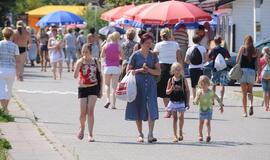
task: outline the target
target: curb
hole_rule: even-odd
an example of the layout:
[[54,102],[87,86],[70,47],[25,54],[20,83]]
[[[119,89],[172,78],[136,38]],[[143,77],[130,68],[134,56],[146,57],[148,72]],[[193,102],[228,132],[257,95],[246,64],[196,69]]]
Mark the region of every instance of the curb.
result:
[[[65,145],[63,145],[43,123],[37,121],[33,111],[29,109],[29,108],[23,101],[16,93],[13,93],[12,98],[14,101],[16,106],[18,107],[25,112],[25,115],[27,119],[29,119],[36,128],[40,134],[40,135],[44,137],[54,151],[58,152],[61,157],[65,160],[75,160],[76,158],[76,153],[73,153],[67,149]],[[8,155],[9,159],[13,160],[11,155],[8,152]],[[15,122],[16,124],[16,121]]]

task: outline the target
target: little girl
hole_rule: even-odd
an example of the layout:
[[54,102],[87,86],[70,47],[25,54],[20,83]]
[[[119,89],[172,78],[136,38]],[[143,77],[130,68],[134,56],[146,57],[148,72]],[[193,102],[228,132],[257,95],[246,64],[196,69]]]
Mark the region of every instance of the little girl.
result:
[[82,56],[77,62],[75,66],[74,78],[77,78],[79,75],[79,80],[78,97],[80,100],[80,130],[78,134],[78,139],[81,139],[80,140],[84,138],[84,134],[85,124],[86,118],[88,118],[89,142],[94,142],[93,134],[94,118],[94,110],[97,98],[101,98],[102,94],[102,84],[101,82],[102,80],[99,66],[95,59],[92,56],[91,48],[91,44],[85,44],[82,48]]
[[[173,142],[183,141],[183,133],[184,117],[184,113],[187,107],[188,109],[189,107],[189,99],[190,95],[189,88],[187,81],[184,77],[183,72],[183,68],[181,64],[177,62],[174,62],[171,67],[171,71],[170,71],[173,76],[173,77],[168,80],[167,88],[166,90],[166,94],[170,96],[170,100],[166,109],[166,113],[165,118],[169,118],[172,114],[173,118],[173,127],[174,137]],[[178,137],[177,130],[177,125],[179,125],[179,135]],[[179,124],[177,124],[178,118],[179,120]]]
[[210,131],[211,133],[211,122],[213,110],[213,105],[212,105],[215,98],[217,100],[220,106],[220,112],[223,113],[223,105],[220,99],[213,91],[209,89],[210,83],[210,81],[208,77],[204,75],[201,75],[199,79],[198,84],[200,88],[197,92],[196,95],[195,100],[195,104],[199,104],[199,109],[200,117],[199,115],[200,120],[199,125],[199,136],[198,140],[201,141],[203,141],[203,135],[202,130],[203,132],[203,126],[206,121],[207,130],[207,133],[206,142],[210,142],[211,140]]

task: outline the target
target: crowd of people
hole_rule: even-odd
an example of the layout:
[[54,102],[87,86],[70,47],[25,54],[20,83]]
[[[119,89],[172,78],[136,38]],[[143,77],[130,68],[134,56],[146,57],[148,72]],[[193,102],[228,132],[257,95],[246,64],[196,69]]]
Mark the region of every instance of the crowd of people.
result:
[[[102,97],[104,88],[106,100],[105,108],[116,109],[116,96],[117,84],[128,73],[136,76],[137,96],[133,102],[128,102],[125,113],[125,119],[136,122],[138,133],[137,142],[144,142],[144,138],[142,121],[149,121],[147,139],[149,143],[158,141],[154,136],[154,130],[155,122],[159,117],[157,97],[162,98],[166,109],[165,118],[173,117],[173,142],[183,141],[184,112],[190,108],[190,103],[199,105],[199,133],[198,140],[203,142],[203,127],[206,123],[207,131],[206,142],[211,142],[211,121],[213,112],[214,100],[217,100],[220,107],[220,112],[223,113],[225,88],[229,81],[227,65],[220,69],[220,64],[217,60],[230,60],[230,55],[226,47],[222,46],[222,36],[215,35],[208,23],[199,26],[192,38],[192,44],[189,43],[189,36],[184,25],[181,25],[179,29],[173,31],[168,28],[163,28],[160,32],[161,41],[154,44],[153,32],[140,30],[138,34],[134,28],[127,29],[125,37],[116,31],[108,35],[106,40],[102,42],[93,28],[86,36],[85,31],[71,28],[64,29],[53,25],[47,30],[43,27],[36,35],[35,30],[25,26],[22,21],[18,21],[16,30],[6,26],[2,31],[4,38],[0,43],[0,97],[1,105],[5,112],[8,112],[7,106],[11,97],[12,86],[16,75],[19,82],[24,80],[23,74],[25,62],[28,58],[32,67],[37,63],[41,63],[41,72],[46,72],[49,66],[51,66],[54,80],[62,79],[63,61],[67,66],[67,72],[74,72],[74,78],[79,78],[78,95],[80,103],[80,129],[77,138],[84,139],[85,122],[88,121],[89,142],[95,142],[93,134],[94,118],[94,110],[97,99]],[[262,56],[254,46],[252,36],[247,36],[239,50],[236,61],[241,67],[243,75],[239,80],[242,92],[243,117],[254,115],[253,104],[253,86],[257,77],[262,83],[265,110],[269,112],[270,88],[270,56],[269,48],[265,47]],[[207,77],[203,72],[204,64],[212,60],[212,77]],[[190,95],[189,85],[183,69],[188,66],[192,90]],[[220,98],[215,94],[217,85],[221,86]],[[134,40],[138,35],[139,41]],[[215,43],[212,47],[209,42]],[[249,106],[246,101],[250,100]]]

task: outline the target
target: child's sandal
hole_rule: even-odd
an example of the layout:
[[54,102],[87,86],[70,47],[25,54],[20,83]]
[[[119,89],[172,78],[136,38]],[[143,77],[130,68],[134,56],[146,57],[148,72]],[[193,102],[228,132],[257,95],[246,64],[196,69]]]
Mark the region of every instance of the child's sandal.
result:
[[203,141],[203,137],[199,136],[198,139],[198,141],[202,142]]
[[175,138],[174,136],[173,143],[177,143],[178,142],[178,138],[176,136]]
[[184,137],[183,139],[183,136],[179,136],[178,139],[179,141],[183,141]]
[[209,135],[208,137],[207,135],[206,142],[210,142],[211,141],[211,137]]

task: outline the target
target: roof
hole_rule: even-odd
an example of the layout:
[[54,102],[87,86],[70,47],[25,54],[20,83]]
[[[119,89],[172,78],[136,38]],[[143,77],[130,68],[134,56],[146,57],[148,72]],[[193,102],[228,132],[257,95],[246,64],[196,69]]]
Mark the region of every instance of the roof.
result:
[[43,16],[48,14],[52,12],[54,12],[60,10],[71,12],[78,15],[83,15],[83,12],[85,8],[85,6],[80,6],[58,5],[49,5],[45,6],[31,10],[25,13],[29,14],[27,15],[36,16]]

